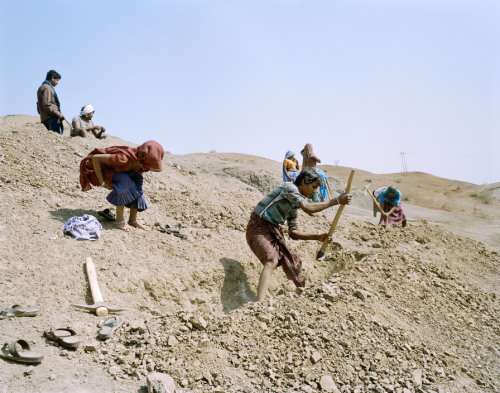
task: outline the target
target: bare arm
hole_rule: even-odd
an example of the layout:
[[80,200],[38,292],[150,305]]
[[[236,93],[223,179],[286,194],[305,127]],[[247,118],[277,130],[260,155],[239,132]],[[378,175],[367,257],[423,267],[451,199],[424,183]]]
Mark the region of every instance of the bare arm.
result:
[[108,164],[110,156],[109,154],[97,154],[93,156],[92,157],[92,161],[95,173],[98,179],[101,186],[104,187],[109,188],[107,184],[105,183],[102,172],[101,165],[102,164]]
[[[311,234],[303,232],[297,229],[293,229],[289,234],[292,239],[299,240],[316,240],[322,242],[328,237],[328,233],[316,234]],[[330,236],[329,241],[330,243],[332,239]]]
[[303,202],[300,206],[301,210],[309,214],[316,213],[324,210],[335,205],[342,204],[349,204],[352,195],[343,193],[337,197],[325,202],[313,202],[307,201]]
[[286,165],[287,164],[283,163],[283,170],[285,174],[286,178],[287,177],[291,182],[292,180],[288,174],[288,169],[287,171]]

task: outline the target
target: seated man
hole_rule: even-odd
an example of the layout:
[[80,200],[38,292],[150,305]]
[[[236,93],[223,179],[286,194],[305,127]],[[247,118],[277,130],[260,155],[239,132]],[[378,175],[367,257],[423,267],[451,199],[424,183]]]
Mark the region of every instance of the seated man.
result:
[[91,132],[97,139],[103,139],[107,137],[105,134],[104,136],[105,128],[94,124],[92,120],[94,113],[94,109],[92,105],[89,104],[81,108],[80,114],[74,117],[72,121],[72,126],[73,128],[70,135],[75,136],[87,137]]

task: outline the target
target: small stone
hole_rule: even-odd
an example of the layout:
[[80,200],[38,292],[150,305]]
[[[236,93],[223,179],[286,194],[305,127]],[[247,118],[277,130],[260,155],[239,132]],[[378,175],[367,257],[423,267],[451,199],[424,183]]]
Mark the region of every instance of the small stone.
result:
[[142,334],[143,334],[147,331],[144,320],[137,320],[139,321],[134,321],[130,323],[129,330],[133,332],[137,332],[136,331]]
[[167,344],[169,347],[173,347],[178,344],[179,341],[177,340],[175,336],[171,335],[168,337]]
[[272,321],[272,319],[271,315],[267,314],[259,314],[257,317],[260,321],[266,323],[264,324],[270,325]]
[[84,348],[84,351],[87,352],[93,352],[97,351],[99,344],[95,343],[90,343],[92,344],[86,344]]
[[155,372],[147,375],[147,381],[148,393],[174,393],[175,389],[175,383],[173,379],[170,375],[163,373]]
[[322,358],[321,354],[317,352],[314,352],[311,357],[311,361],[315,364],[319,362]]
[[49,377],[50,380],[55,380],[57,376],[55,374],[51,374]]
[[337,387],[333,379],[330,375],[323,375],[320,379],[320,385],[322,389],[323,390],[327,392],[338,393],[340,393],[340,391]]
[[121,370],[121,368],[119,366],[115,365],[113,366],[111,366],[108,370],[109,374],[112,375],[117,375]]
[[414,383],[417,387],[421,387],[422,385],[422,371],[419,369],[418,369],[413,372],[413,379]]
[[206,329],[208,324],[202,316],[198,316],[200,317],[195,317],[191,318],[189,322],[197,329],[200,330],[204,330]]
[[24,371],[24,375],[31,375],[34,371],[35,367],[34,369],[34,366],[30,366]]

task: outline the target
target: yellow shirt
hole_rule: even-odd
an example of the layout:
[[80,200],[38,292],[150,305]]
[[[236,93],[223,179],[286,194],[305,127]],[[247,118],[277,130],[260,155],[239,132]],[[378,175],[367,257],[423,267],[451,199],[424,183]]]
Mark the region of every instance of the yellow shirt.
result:
[[289,159],[285,159],[284,162],[285,167],[288,169],[295,168],[297,167],[297,163],[294,161]]

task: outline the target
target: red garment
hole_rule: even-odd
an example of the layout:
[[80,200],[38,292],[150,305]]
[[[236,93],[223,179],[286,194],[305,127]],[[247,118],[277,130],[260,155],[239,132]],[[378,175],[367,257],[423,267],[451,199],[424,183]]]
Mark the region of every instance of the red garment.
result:
[[101,149],[95,149],[86,157],[80,162],[80,183],[83,191],[91,190],[91,185],[96,186],[100,186],[92,161],[93,156],[99,154],[110,154],[108,164],[101,164],[101,169],[105,183],[112,184],[112,179],[115,172],[127,172],[131,161],[140,161],[145,171],[154,171],[158,172],[162,170],[162,160],[164,153],[162,146],[155,141],[148,141],[136,148],[125,146],[117,146]]
[[311,167],[315,169],[316,169],[316,165],[317,163],[321,163],[321,160],[314,154],[312,145],[308,143],[301,152],[301,153],[303,157],[303,161],[302,168]]

